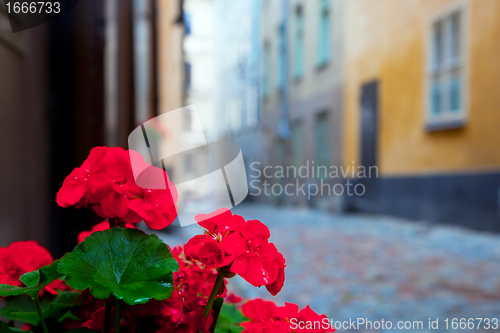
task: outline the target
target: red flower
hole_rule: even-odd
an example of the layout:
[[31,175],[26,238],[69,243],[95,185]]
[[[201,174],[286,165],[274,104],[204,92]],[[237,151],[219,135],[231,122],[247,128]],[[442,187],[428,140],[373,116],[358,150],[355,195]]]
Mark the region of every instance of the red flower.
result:
[[[21,281],[19,281],[19,277],[25,273],[37,270],[44,266],[50,265],[54,261],[49,252],[35,241],[28,241],[24,242],[18,242],[12,243],[8,248],[0,248],[0,283],[18,286],[22,285]],[[44,288],[44,290],[52,294],[57,294],[56,289],[65,290],[67,287],[64,282],[60,280],[56,280]]]
[[176,288],[169,299],[161,301],[152,300],[143,305],[126,306],[127,311],[133,316],[152,320],[155,328],[152,332],[160,333],[181,332],[197,333],[201,331],[205,333],[208,333],[213,319],[211,314],[207,319],[203,314],[204,308],[206,304],[204,298],[191,291],[186,285],[186,288],[182,287]]
[[[189,286],[189,290],[204,297],[204,298],[208,299],[216,280],[217,272],[215,268],[208,268],[198,261],[189,261],[184,254],[182,246],[178,246],[172,250],[172,254],[179,264],[179,271],[174,273],[175,280],[174,281],[176,287]],[[225,286],[228,282],[224,279],[224,283],[218,293],[218,297],[226,297],[226,290]]]
[[94,147],[91,151],[87,160],[84,161],[81,167],[74,169],[65,179],[61,188],[57,194],[57,203],[62,207],[69,207],[77,204],[77,209],[87,204],[88,198],[90,194],[89,179],[99,167],[101,160],[106,154],[108,147]]
[[175,219],[177,215],[177,211],[175,205],[176,195],[174,197],[169,190],[146,190],[142,198],[133,200],[128,203],[128,208],[133,211],[142,218],[149,227],[156,230],[162,229],[171,224]]
[[[89,236],[93,233],[97,231],[102,231],[110,229],[109,221],[102,221],[96,225],[89,231],[85,231],[81,232],[78,236],[78,243],[82,242]],[[136,228],[134,224],[128,224],[127,222],[126,227],[129,228]]]
[[214,267],[220,271],[238,274],[253,285],[259,287],[264,285],[272,295],[276,295],[281,289],[284,283],[284,275],[285,261],[274,245],[268,241],[270,235],[269,230],[262,222],[255,220],[245,221],[241,216],[235,215],[225,208],[206,215],[199,215],[195,218],[201,226],[207,229],[206,234],[193,237],[185,246],[185,253],[187,258],[197,260],[208,267]]
[[260,299],[256,299],[245,303],[242,307],[242,312],[251,321],[242,323],[245,328],[244,333],[262,333],[285,332],[292,332],[296,333],[307,332],[335,332],[335,329],[330,327],[326,328],[324,320],[327,315],[319,315],[312,310],[308,306],[300,311],[298,305],[287,303],[283,306],[277,306],[273,302]]
[[142,198],[143,190],[135,184],[134,177],[131,166],[128,152],[118,147],[108,148],[106,154],[101,161],[99,168],[89,180],[91,190],[90,203],[100,205],[96,212],[104,217],[115,218],[119,218],[125,222],[136,223],[142,219],[136,214],[129,212],[128,203],[137,196]]
[[230,269],[231,272],[238,274],[251,284],[256,287],[264,285],[272,295],[276,295],[281,289],[284,283],[284,275],[285,259],[272,243],[267,243],[259,246],[253,251],[247,251],[235,260]]
[[76,204],[78,208],[85,206],[93,209],[100,217],[115,218],[127,223],[137,223],[144,220],[147,225],[154,229],[162,229],[173,222],[177,214],[175,206],[177,195],[174,184],[170,182],[165,171],[146,163],[140,154],[131,150],[127,151],[118,147],[97,147],[91,150],[88,159],[84,161],[81,167],[75,168],[72,172],[64,181],[62,186],[57,195],[57,203],[63,207],[68,207]]

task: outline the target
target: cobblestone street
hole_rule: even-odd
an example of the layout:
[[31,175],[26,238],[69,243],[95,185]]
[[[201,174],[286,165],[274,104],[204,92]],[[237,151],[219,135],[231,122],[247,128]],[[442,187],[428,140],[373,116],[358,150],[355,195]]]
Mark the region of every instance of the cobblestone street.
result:
[[[400,321],[423,321],[424,328],[403,331],[434,332],[461,332],[450,328],[446,329],[444,320],[456,318],[500,318],[500,236],[456,227],[414,222],[397,218],[365,215],[334,215],[318,211],[255,205],[246,205],[234,209],[234,213],[242,215],[247,219],[260,219],[271,229],[271,239],[287,259],[286,280],[282,292],[273,298],[264,288],[258,289],[234,279],[230,283],[236,291],[246,297],[261,297],[274,300],[281,304],[286,301],[296,303],[302,307],[308,304],[317,312],[339,321],[361,318],[369,320],[391,320],[393,327]],[[200,231],[197,225],[179,229],[174,233],[162,237],[170,245],[184,243],[193,235]],[[439,317],[439,329],[432,330],[428,328],[429,319],[434,320]],[[358,330],[362,332],[374,332],[399,331],[394,327],[390,330]],[[467,332],[483,332],[481,329],[466,329]]]

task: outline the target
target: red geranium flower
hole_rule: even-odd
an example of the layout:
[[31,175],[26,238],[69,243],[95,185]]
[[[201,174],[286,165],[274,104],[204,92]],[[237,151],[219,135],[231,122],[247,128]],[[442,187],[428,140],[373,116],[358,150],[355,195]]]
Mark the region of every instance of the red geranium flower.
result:
[[[8,248],[0,248],[0,283],[16,286],[20,286],[23,284],[19,280],[20,276],[26,273],[37,270],[44,266],[50,265],[54,261],[49,252],[35,241],[28,241],[24,242],[18,242],[12,243]],[[66,285],[62,280],[56,280],[44,288],[44,290],[52,294],[57,294],[57,289],[62,290],[68,289]]]
[[90,193],[89,180],[92,175],[98,170],[101,160],[106,154],[108,147],[94,147],[91,151],[87,160],[86,159],[80,167],[74,169],[65,179],[61,188],[57,194],[57,203],[62,207],[69,207],[75,205],[79,208],[87,204]]
[[128,203],[128,208],[135,212],[139,216],[141,217],[150,228],[157,230],[163,229],[174,221],[177,215],[177,212],[174,200],[176,199],[169,190],[145,190],[142,198],[133,200]]
[[[184,254],[183,248],[180,245],[172,249],[172,254],[179,264],[179,271],[174,273],[174,282],[176,287],[184,286],[188,285],[190,290],[197,294],[198,294],[207,299],[209,296],[216,281],[217,275],[218,274],[216,269],[207,267],[198,261],[188,260]],[[225,280],[218,292],[217,296],[222,297],[226,297],[226,288],[227,280]]]
[[245,316],[250,319],[250,322],[245,322],[241,324],[245,328],[244,333],[260,333],[289,332],[297,333],[308,332],[319,332],[317,333],[335,332],[335,328],[325,327],[326,323],[322,321],[328,316],[316,314],[309,306],[299,311],[299,307],[295,304],[287,303],[283,306],[276,306],[276,304],[270,301],[265,301],[261,299],[256,299],[245,303],[242,307],[242,311]]
[[[177,195],[174,184],[170,182],[165,171],[146,163],[140,154],[131,150],[127,151],[118,147],[97,147],[91,150],[88,159],[84,161],[81,167],[75,168],[65,180],[57,195],[57,201],[60,206],[67,207],[74,205],[78,208],[85,206],[93,209],[99,216],[107,218],[115,218],[121,221],[131,223],[137,223],[144,220],[147,225],[154,229],[163,229],[174,221],[177,214],[175,206]],[[138,186],[135,176],[139,178],[142,187]],[[132,169],[132,160],[135,170]]]
[[207,266],[216,268],[220,271],[238,274],[253,285],[259,287],[264,285],[272,295],[276,295],[281,289],[284,283],[284,277],[285,259],[272,243],[268,241],[270,234],[269,230],[264,224],[257,220],[245,221],[241,216],[235,215],[225,208],[206,215],[199,215],[195,218],[201,226],[207,229],[204,235],[195,236],[185,245],[185,253],[187,258],[197,260]]
[[119,218],[125,222],[136,223],[142,219],[136,214],[129,211],[128,203],[136,197],[142,197],[144,190],[138,187],[135,183],[128,152],[121,148],[117,147],[108,148],[108,149],[100,164],[99,168],[89,180],[91,190],[90,203],[100,205],[96,212],[104,217],[115,218]]

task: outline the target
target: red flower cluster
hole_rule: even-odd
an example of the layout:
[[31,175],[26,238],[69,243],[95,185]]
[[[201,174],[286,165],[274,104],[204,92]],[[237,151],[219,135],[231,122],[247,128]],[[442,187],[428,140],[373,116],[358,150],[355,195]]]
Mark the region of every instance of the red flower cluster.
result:
[[276,295],[281,289],[284,283],[284,277],[285,260],[283,256],[269,240],[270,234],[269,230],[264,224],[257,220],[245,221],[240,215],[232,215],[230,210],[224,208],[207,215],[201,214],[196,217],[198,224],[208,230],[204,235],[194,236],[185,246],[185,253],[187,258],[197,260],[208,267],[217,268],[219,272],[225,272],[227,277],[231,277],[231,274],[238,274],[253,286],[259,287],[264,285],[272,295]]
[[[191,290],[188,284],[179,285],[175,280],[175,288],[172,294],[167,300],[163,301],[152,300],[145,304],[132,306],[128,305],[121,308],[120,313],[121,320],[120,327],[120,331],[126,333],[143,332],[166,333],[174,332],[185,333],[196,333],[200,332],[208,333],[213,320],[211,315],[206,319],[203,313],[207,299]],[[72,314],[78,319],[73,319],[69,318],[64,321],[65,329],[73,329],[85,327],[103,333],[105,315],[104,300],[96,300],[86,289],[81,297],[85,300],[83,305],[77,307],[72,310]],[[111,318],[115,318],[115,306],[111,310]]]
[[[25,242],[17,242],[13,243],[7,248],[4,247],[0,248],[0,284],[7,284],[15,286],[21,286],[22,284],[18,277],[26,273],[37,270],[44,266],[50,265],[54,260],[49,252],[35,241],[27,241]],[[56,280],[44,288],[44,290],[52,294],[57,294],[57,290],[64,290],[68,288],[62,280]]]
[[[208,299],[216,281],[217,275],[217,270],[214,268],[208,268],[198,261],[188,260],[184,254],[184,250],[180,245],[172,249],[172,254],[179,264],[179,271],[174,273],[174,278],[176,285],[181,286],[181,285],[188,286],[190,290]],[[221,297],[226,297],[226,290],[225,286],[228,282],[224,279],[224,283],[216,296]]]
[[131,306],[127,307],[132,314],[139,318],[148,318],[152,322],[154,327],[157,327],[156,333],[168,333],[172,332],[187,333],[197,333],[199,332],[208,333],[213,320],[212,314],[205,318],[203,312],[207,301],[202,296],[198,295],[187,286],[183,287],[182,286],[175,289],[170,298],[165,301],[161,302],[153,300],[144,305]]
[[[102,217],[115,218],[128,223],[137,223],[144,220],[147,225],[154,229],[162,229],[173,222],[177,214],[175,206],[177,195],[174,185],[170,182],[166,173],[161,169],[152,166],[146,163],[140,154],[132,150],[127,151],[118,147],[94,147],[88,157],[79,168],[75,168],[65,180],[57,195],[57,203],[62,207],[76,206],[76,208],[87,207],[93,208],[96,213]],[[150,189],[139,187],[135,179],[131,160],[137,173],[141,172],[138,177],[142,177],[141,185],[148,184]]]
[[69,329],[86,328],[93,329],[102,332],[104,326],[105,308],[104,309],[105,300],[99,300],[94,298],[87,288],[79,297],[83,300],[83,304],[79,306],[72,309],[71,312],[74,316],[73,318],[69,317],[63,321],[65,329]]
[[278,306],[274,303],[270,301],[265,301],[261,299],[256,299],[245,303],[242,307],[242,313],[252,321],[241,323],[245,328],[244,333],[286,333],[291,332],[295,333],[308,332],[335,332],[335,329],[331,328],[326,329],[323,320],[328,317],[325,315],[319,315],[312,310],[309,306],[299,311],[299,307],[295,304],[287,303],[283,306]]

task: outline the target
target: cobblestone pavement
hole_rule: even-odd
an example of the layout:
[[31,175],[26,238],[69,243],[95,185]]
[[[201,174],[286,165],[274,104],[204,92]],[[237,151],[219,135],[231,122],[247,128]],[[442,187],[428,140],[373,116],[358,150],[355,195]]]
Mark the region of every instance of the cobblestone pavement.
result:
[[[390,319],[393,329],[350,329],[337,331],[362,332],[392,332],[399,331],[422,332],[494,332],[500,329],[453,329],[450,322],[454,318],[500,318],[500,235],[484,233],[456,227],[416,222],[390,217],[363,215],[333,215],[326,212],[256,205],[244,205],[234,209],[234,213],[242,215],[247,219],[259,219],[271,229],[271,239],[287,260],[285,285],[281,293],[274,298],[263,288],[254,288],[239,280],[231,281],[233,288],[246,297],[260,297],[273,300],[280,304],[286,301],[296,303],[302,307],[309,304],[313,310],[339,321],[362,318],[373,321]],[[169,244],[185,243],[192,235],[200,232],[197,225],[183,228],[163,238]],[[423,321],[423,329],[400,330],[395,327],[399,321]],[[429,320],[439,319],[439,329],[429,329]],[[449,318],[449,328],[445,328],[445,318]]]

